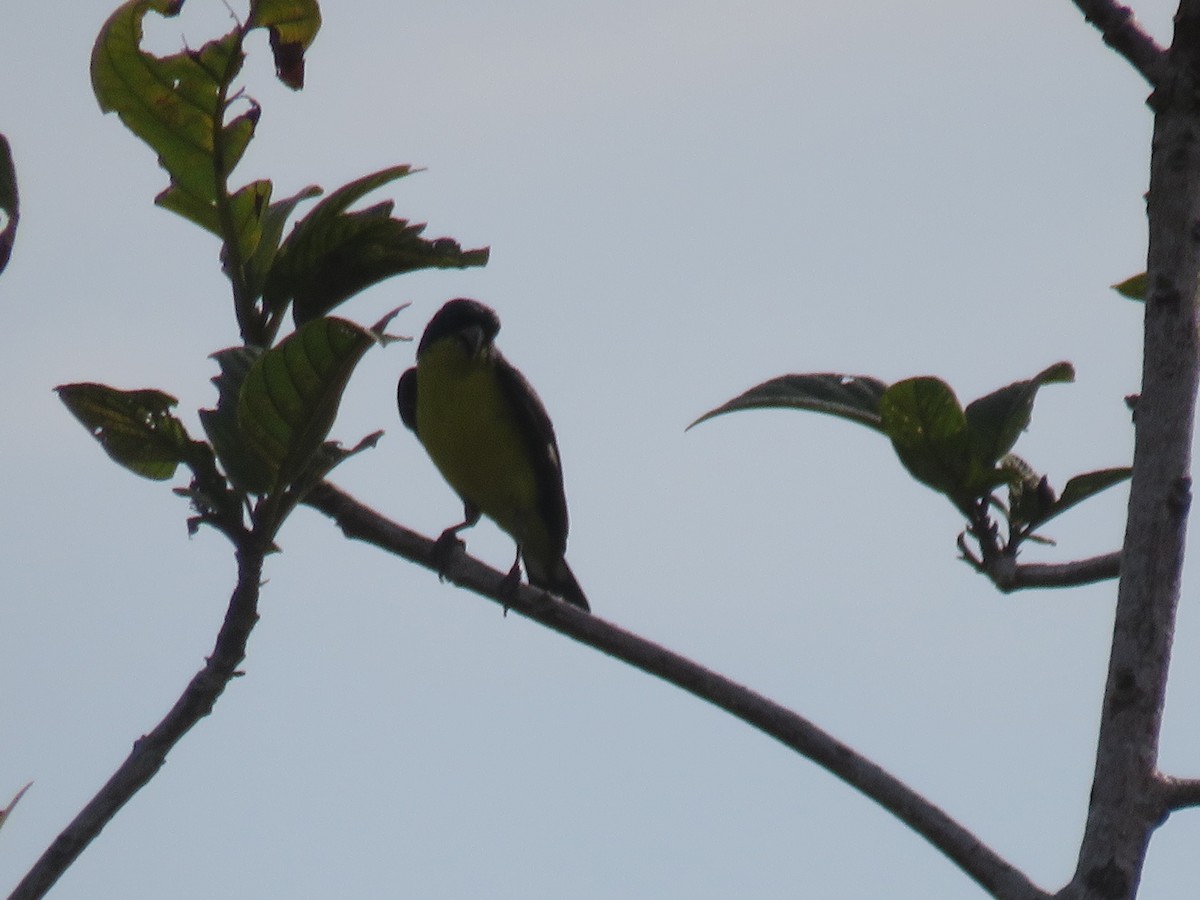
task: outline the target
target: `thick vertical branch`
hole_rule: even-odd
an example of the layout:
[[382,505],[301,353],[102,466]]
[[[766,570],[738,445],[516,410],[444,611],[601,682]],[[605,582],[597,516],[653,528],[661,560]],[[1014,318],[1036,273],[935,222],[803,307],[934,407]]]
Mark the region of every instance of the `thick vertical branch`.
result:
[[109,780],[50,846],[12,893],[8,900],[32,900],[43,897],[65,871],[133,795],[151,779],[163,765],[167,754],[200,719],[208,715],[243,660],[247,641],[258,618],[257,609],[263,561],[262,542],[248,538],[238,550],[238,580],[212,654],[204,666],[193,678],[168,714],[153,730],[136,741],[130,754]]
[[1137,407],[1133,474],[1113,638],[1090,806],[1076,874],[1061,897],[1114,899],[1135,897],[1150,835],[1165,814],[1156,769],[1161,721],[1185,544],[1187,513],[1191,498],[1190,456],[1198,375],[1197,336],[1197,286],[1200,275],[1200,107],[1196,95],[1200,65],[1200,0],[1184,0],[1177,15],[1175,37],[1163,76],[1150,100],[1155,113],[1149,196],[1148,292],[1145,306],[1143,384]]

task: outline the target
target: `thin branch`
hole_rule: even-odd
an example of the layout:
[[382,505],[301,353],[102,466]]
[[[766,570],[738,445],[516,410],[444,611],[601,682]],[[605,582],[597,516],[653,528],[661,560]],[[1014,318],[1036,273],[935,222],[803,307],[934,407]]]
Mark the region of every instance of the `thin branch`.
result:
[[989,558],[979,558],[970,552],[964,541],[960,541],[959,546],[962,557],[971,567],[991,580],[1000,591],[1007,593],[1027,589],[1062,588],[1081,586],[1119,577],[1121,555],[1118,551],[1065,563],[1044,564],[1038,563],[1021,564],[1011,555],[1003,554]]
[[1131,9],[1111,0],[1072,0],[1088,21],[1101,32],[1104,42],[1122,56],[1154,87],[1160,87],[1166,71],[1166,52],[1137,22]]
[[[981,501],[970,511],[967,530],[958,536],[957,543],[962,559],[979,573],[989,578],[1000,591],[1007,593],[1022,589],[1075,587],[1119,577],[1121,555],[1119,551],[1065,563],[1043,564],[1038,563],[1022,564],[1016,560],[1021,542],[1029,537],[1026,531],[1012,537],[1006,542],[1001,539],[999,528],[989,515],[987,501]],[[979,549],[978,553],[972,552],[967,540],[968,535],[974,539]]]
[[238,550],[238,579],[212,653],[201,670],[193,678],[170,711],[153,730],[136,741],[130,754],[109,780],[50,846],[12,893],[9,900],[32,900],[43,897],[65,871],[133,795],[145,785],[161,768],[169,751],[199,720],[208,715],[244,659],[247,640],[258,618],[257,609],[263,561],[261,542],[247,538]]
[[[788,746],[875,801],[929,841],[986,890],[998,897],[1047,900],[1050,896],[943,811],[890,774],[799,715],[753,691],[674,652],[523,584],[514,594],[505,592],[504,574],[463,553],[452,560],[443,575],[452,582],[491,599],[521,615],[671,683],[724,710]],[[432,569],[434,541],[392,522],[325,482],[313,489],[303,502],[333,518],[347,537],[363,541]]]

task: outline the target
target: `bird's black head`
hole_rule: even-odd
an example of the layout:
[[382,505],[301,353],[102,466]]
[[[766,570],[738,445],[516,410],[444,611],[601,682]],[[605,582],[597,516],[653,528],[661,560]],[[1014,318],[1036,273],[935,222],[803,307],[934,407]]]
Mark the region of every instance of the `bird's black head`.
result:
[[472,345],[476,351],[483,345],[491,344],[500,329],[499,317],[493,309],[475,300],[460,298],[448,301],[433,317],[428,324],[418,345],[417,356],[421,356],[428,346],[444,338],[454,335],[460,335]]

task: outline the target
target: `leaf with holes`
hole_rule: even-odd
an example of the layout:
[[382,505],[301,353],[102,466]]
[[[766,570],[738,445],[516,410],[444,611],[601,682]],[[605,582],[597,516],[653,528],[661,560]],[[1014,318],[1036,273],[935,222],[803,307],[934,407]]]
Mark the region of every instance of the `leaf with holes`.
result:
[[[232,100],[225,99],[244,62],[241,26],[197,49],[162,57],[141,50],[144,18],[151,10],[165,17],[176,17],[183,3],[178,0],[129,0],[116,10],[102,28],[93,49],[90,67],[94,92],[102,111],[117,113],[126,127],[150,146],[169,175],[171,184],[155,199],[158,204],[198,224],[220,237],[226,237],[217,208],[218,197],[225,191],[225,180],[241,159],[254,133],[259,115],[258,106],[243,95],[235,95],[236,102],[249,106],[244,112],[228,119]],[[249,257],[257,247],[261,228],[260,217],[270,196],[270,183],[262,180],[232,193],[230,213],[241,259]]]
[[135,473],[154,480],[165,480],[172,477],[180,463],[187,463],[196,451],[182,424],[169,410],[177,404],[175,397],[153,389],[124,391],[96,383],[77,383],[56,387],[59,397],[80,422],[91,432],[112,459]]

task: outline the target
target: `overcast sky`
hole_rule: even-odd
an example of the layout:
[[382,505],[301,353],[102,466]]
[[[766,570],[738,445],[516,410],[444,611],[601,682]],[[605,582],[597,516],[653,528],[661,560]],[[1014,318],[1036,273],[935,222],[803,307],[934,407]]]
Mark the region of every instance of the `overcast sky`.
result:
[[[1140,309],[1106,287],[1144,268],[1149,89],[1065,0],[1003,4],[951,0],[833,3],[708,0],[406,4],[345,0],[328,4],[300,94],[274,83],[264,38],[255,38],[244,84],[264,106],[258,134],[235,179],[272,178],[281,197],[313,182],[329,188],[397,162],[428,169],[385,189],[403,215],[493,255],[486,269],[405,275],[372,289],[338,311],[365,324],[411,300],[392,328],[415,335],[446,298],[475,296],[501,313],[500,347],[539,389],[558,430],[572,521],[568,557],[597,614],[666,644],[798,710],[909,782],[1049,889],[1070,879],[1086,807],[1116,586],[1002,596],[955,558],[959,518],[947,501],[908,479],[880,435],[816,414],[754,411],[683,430],[699,414],[774,374],[820,371],[945,377],[965,401],[1064,359],[1076,364],[1078,383],[1045,388],[1018,451],[1060,487],[1071,474],[1128,463],[1132,434],[1123,396],[1138,390]],[[322,516],[303,508],[284,526],[241,677],[58,885],[54,898],[777,898],[980,897],[973,883],[896,820],[805,760],[689,696],[437,580],[432,573],[348,541]],[[28,780],[36,782],[0,835],[0,888],[7,891],[170,706],[213,645],[235,573],[228,545],[212,530],[188,539],[184,501],[112,464],[51,393],[55,384],[83,380],[170,391],[195,436],[197,408],[215,403],[210,353],[238,341],[215,239],[151,203],[167,181],[150,151],[94,104],[86,64],[111,1],[2,5],[0,129],[12,142],[24,205],[12,263],[0,279],[0,409],[6,430],[0,480],[0,806]],[[349,443],[381,427],[386,438],[336,472],[336,481],[366,503],[431,536],[459,519],[459,503],[394,414],[395,378],[412,363],[412,344],[370,351],[351,385],[333,436]],[[1200,622],[1193,562],[1185,585],[1161,760],[1171,774],[1200,774]],[[1180,813],[1154,837],[1144,881],[1145,898],[1190,897],[1200,876],[1200,814]],[[1062,561],[1118,548],[1126,493],[1120,488],[1052,524],[1057,543],[1026,558]],[[220,0],[190,0],[184,20],[148,22],[154,50],[196,46],[230,25]],[[467,534],[470,551],[507,568],[512,542],[487,523]],[[1172,2],[1137,3],[1140,19],[1167,42]]]

